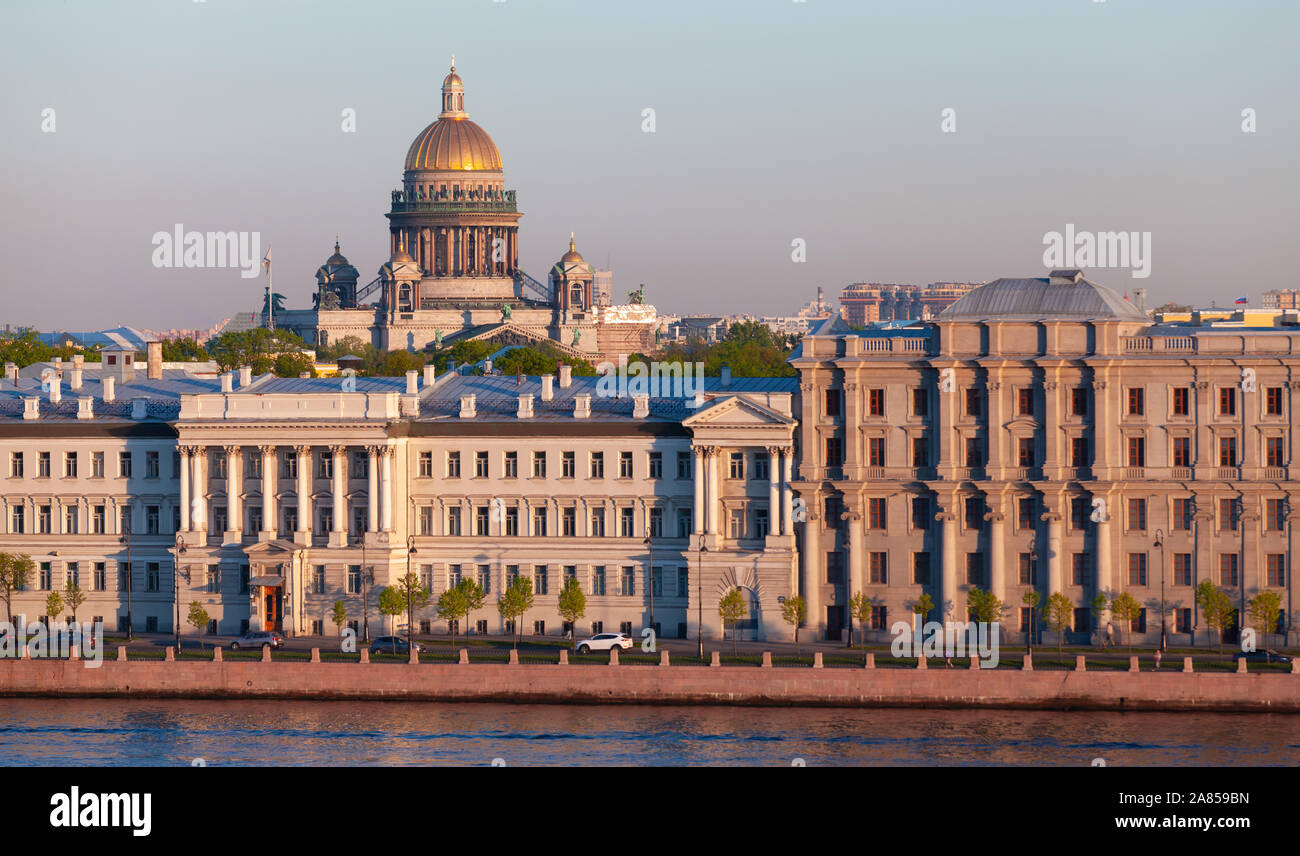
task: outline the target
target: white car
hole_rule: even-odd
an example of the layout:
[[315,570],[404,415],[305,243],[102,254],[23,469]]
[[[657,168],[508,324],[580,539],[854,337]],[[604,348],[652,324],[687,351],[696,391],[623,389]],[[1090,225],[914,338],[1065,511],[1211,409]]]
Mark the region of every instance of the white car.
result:
[[607,651],[615,647],[625,650],[632,647],[634,643],[630,638],[621,633],[599,633],[578,643],[577,650],[580,655],[596,651]]
[[250,631],[243,636],[231,642],[232,649],[250,648],[255,649],[264,647],[281,648],[284,639],[274,632],[262,632]]

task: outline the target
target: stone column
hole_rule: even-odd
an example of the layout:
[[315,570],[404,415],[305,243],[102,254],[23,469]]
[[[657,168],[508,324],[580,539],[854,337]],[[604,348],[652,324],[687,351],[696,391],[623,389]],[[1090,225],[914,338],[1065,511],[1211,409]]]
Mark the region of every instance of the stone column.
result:
[[705,533],[705,516],[707,465],[704,447],[694,447],[692,451],[694,484],[693,531],[697,535]]
[[368,446],[366,450],[368,457],[368,496],[367,500],[368,510],[367,531],[372,533],[378,531],[379,490],[378,483],[379,479],[378,468],[379,446]]
[[954,494],[949,501],[949,508],[936,514],[936,519],[942,523],[942,566],[940,570],[941,582],[941,597],[939,605],[939,622],[947,620],[950,615],[956,615],[957,570],[957,498]]
[[342,445],[334,445],[329,448],[333,459],[332,475],[333,523],[330,539],[333,546],[339,547],[346,546],[347,520],[346,522],[347,447]]
[[769,505],[768,520],[769,524],[768,533],[774,535],[781,535],[780,482],[780,471],[781,451],[779,447],[767,446],[769,477]]
[[717,447],[710,447],[706,451],[708,465],[707,504],[708,533],[715,536],[719,534],[719,512],[721,503],[719,474],[718,470],[720,451]]
[[782,516],[783,520],[781,534],[787,536],[792,536],[794,532],[793,505],[793,489],[791,485],[793,474],[793,447],[783,449],[782,461],[783,469],[783,503]]
[[[380,491],[381,509],[381,526],[384,531],[392,531],[392,460],[394,452],[394,447],[386,445],[382,447],[382,463]],[[468,525],[473,526],[472,518]]]
[[243,473],[242,468],[242,447],[237,445],[230,445],[223,448],[227,459],[227,531],[233,533],[232,540],[236,541],[240,539],[243,527],[242,506]]
[[207,532],[207,484],[206,471],[207,447],[201,446],[195,448],[191,457],[192,472],[192,508],[191,523],[195,531]]
[[1041,516],[1042,520],[1048,523],[1048,596],[1062,591],[1063,585],[1062,546],[1064,498],[1058,498],[1057,510],[1045,510]]
[[278,534],[278,516],[275,495],[277,470],[276,447],[271,445],[258,446],[262,456],[262,468],[263,528],[259,536],[261,540],[267,540],[274,539]]
[[823,638],[825,633],[825,613],[822,601],[822,587],[824,579],[824,556],[821,546],[821,508],[820,497],[813,495],[805,515],[804,541],[802,555],[803,577],[802,593],[807,607],[807,625],[814,639]]
[[[959,397],[955,366],[938,368],[940,373],[938,402],[939,406],[938,456],[937,469],[943,478],[954,479],[962,450],[956,448],[958,439],[955,428],[956,412]],[[953,372],[946,381],[945,378],[947,372]]]
[[1001,427],[1005,421],[1002,415],[1003,394],[1001,381],[992,378],[986,383],[987,395],[987,405],[980,421],[985,421],[987,442],[985,474],[989,479],[1006,478],[1003,469],[1008,460],[1015,462],[1015,458],[1008,459],[1003,448],[1008,440],[1009,433]]
[[[1113,591],[1114,585],[1113,564],[1112,525],[1113,515],[1109,496],[1106,496],[1106,518],[1095,523],[1097,528],[1096,587],[1094,594],[1099,594]],[[1099,622],[1104,620],[1106,616],[1099,616]]]
[[990,554],[990,591],[998,599],[1005,602],[1006,586],[1006,561],[1005,516],[1003,510],[1003,497],[990,498],[991,510],[985,514],[990,524],[989,550]]
[[861,479],[861,467],[866,463],[861,448],[862,438],[860,413],[861,409],[860,398],[862,394],[860,386],[855,382],[845,382],[843,386],[844,412],[844,424],[845,428],[843,474],[846,479]]
[[179,446],[178,450],[180,457],[180,496],[181,530],[186,532],[191,531],[192,524],[190,514],[191,492],[190,485],[191,449],[187,446]]
[[314,529],[312,518],[313,505],[312,496],[313,475],[311,449],[311,445],[295,445],[294,449],[296,464],[296,472],[295,489],[298,521],[294,535],[296,541],[305,545],[311,545],[311,533]]
[[1044,443],[1043,474],[1045,478],[1060,479],[1063,469],[1068,463],[1068,449],[1062,448],[1063,438],[1060,430],[1061,420],[1061,410],[1060,406],[1061,394],[1056,376],[1057,367],[1047,367],[1045,371],[1046,379],[1043,384],[1044,410],[1042,428]]

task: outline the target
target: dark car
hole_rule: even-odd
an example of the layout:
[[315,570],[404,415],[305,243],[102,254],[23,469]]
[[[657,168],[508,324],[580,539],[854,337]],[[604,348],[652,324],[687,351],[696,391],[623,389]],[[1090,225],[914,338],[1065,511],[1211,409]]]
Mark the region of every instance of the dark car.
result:
[[[392,654],[410,654],[410,648],[405,638],[396,636],[383,636],[375,638],[369,649],[371,654],[387,653]],[[415,643],[415,649],[418,654],[424,650],[419,643]]]
[[1238,652],[1234,653],[1234,660],[1246,660],[1250,662],[1262,662],[1291,663],[1290,657],[1276,652],[1268,652],[1256,650],[1248,652]]

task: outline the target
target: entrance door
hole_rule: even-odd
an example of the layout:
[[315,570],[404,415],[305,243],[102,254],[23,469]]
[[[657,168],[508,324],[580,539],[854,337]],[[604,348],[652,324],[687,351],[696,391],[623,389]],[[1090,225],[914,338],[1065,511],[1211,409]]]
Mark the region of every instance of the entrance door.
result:
[[837,605],[831,605],[826,607],[826,616],[827,640],[836,640],[840,639],[843,629],[843,615],[841,606]]
[[282,631],[282,594],[281,587],[273,587],[269,586],[264,588],[264,626],[267,631]]

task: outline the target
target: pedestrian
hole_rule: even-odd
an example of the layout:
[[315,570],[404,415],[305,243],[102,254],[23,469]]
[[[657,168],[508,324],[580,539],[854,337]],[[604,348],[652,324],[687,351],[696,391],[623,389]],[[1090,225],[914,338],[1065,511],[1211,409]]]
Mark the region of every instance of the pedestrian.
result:
[[952,664],[951,659],[953,655],[953,651],[951,647],[945,647],[945,659],[947,668],[953,668]]
[[1105,647],[1113,647],[1113,626],[1108,620],[1106,627],[1106,632]]
[[1159,670],[1161,667],[1161,661],[1162,655],[1160,649],[1157,648],[1154,653],[1154,659],[1155,669]]

